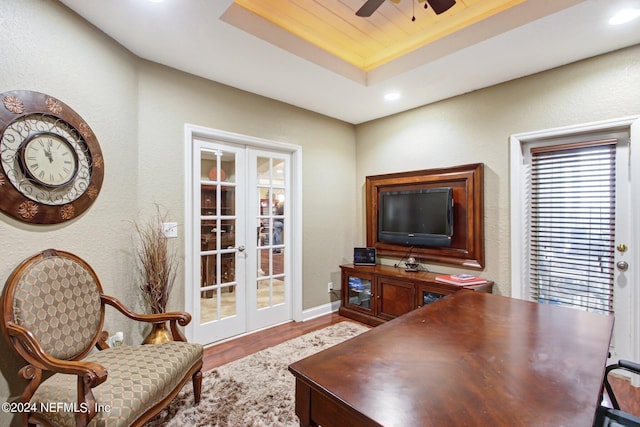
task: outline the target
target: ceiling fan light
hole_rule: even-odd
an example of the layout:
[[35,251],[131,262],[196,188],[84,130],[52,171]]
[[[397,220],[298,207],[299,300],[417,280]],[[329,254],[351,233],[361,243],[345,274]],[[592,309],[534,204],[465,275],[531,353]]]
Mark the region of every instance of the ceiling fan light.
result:
[[427,0],[427,1],[435,13],[438,14],[444,13],[456,4],[456,0]]

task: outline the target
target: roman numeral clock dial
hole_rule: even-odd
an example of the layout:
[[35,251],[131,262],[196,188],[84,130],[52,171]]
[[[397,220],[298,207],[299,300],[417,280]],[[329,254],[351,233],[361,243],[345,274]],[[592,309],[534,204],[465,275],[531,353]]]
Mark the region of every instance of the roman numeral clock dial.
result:
[[77,156],[72,146],[57,135],[52,133],[42,133],[34,135],[24,143],[22,156],[26,173],[34,180],[47,187],[56,188],[64,186],[70,183],[76,175],[78,161]]
[[84,120],[66,104],[48,95],[31,91],[12,91],[0,94],[0,210],[6,214],[24,222],[36,224],[54,224],[74,219],[90,207],[99,194],[104,176],[104,165],[101,149],[94,133]]

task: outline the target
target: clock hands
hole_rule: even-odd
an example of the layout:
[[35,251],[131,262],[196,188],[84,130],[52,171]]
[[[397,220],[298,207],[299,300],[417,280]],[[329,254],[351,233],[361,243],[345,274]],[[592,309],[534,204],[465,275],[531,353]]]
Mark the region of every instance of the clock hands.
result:
[[48,151],[45,147],[44,153],[45,152],[46,157],[48,158],[50,163],[53,163],[53,159],[51,151],[52,143],[51,139],[49,139],[48,142]]
[[46,156],[49,160],[50,163],[53,163],[53,159],[50,148],[48,152],[45,148],[45,152],[44,150]]

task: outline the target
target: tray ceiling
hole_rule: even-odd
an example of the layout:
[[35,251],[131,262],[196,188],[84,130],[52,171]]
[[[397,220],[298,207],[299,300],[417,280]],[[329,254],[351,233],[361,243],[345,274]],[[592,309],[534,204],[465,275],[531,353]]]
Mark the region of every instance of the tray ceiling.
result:
[[364,0],[288,0],[235,0],[234,4],[242,7],[294,35],[365,71],[369,71],[417,49],[523,2],[526,0],[459,0],[451,9],[439,15],[435,14],[431,8],[424,9],[425,1],[409,0],[385,1],[382,5],[372,16],[365,18],[356,16],[355,11],[363,4]]
[[[617,27],[608,26],[608,19],[622,7],[638,7],[638,0],[458,0],[456,6],[439,16],[409,0],[385,1],[369,19],[354,16],[365,0],[251,0],[255,8],[269,6],[270,20],[240,4],[249,0],[165,0],[162,4],[143,0],[58,0],[139,57],[214,81],[355,124],[386,116],[464,93],[640,43],[640,21]],[[275,23],[284,20],[292,21],[300,28],[286,30]],[[400,95],[392,102],[383,101],[383,96],[392,90]],[[416,20],[411,22],[414,5]],[[304,37],[291,31],[305,32]]]

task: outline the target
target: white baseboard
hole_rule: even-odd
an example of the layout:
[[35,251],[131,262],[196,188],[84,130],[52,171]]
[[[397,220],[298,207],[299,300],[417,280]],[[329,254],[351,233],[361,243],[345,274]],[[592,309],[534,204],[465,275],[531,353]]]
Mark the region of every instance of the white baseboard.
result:
[[340,299],[323,305],[308,309],[302,311],[302,322],[309,320],[325,315],[333,313],[338,311],[340,304]]

